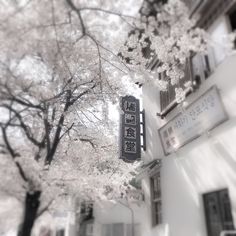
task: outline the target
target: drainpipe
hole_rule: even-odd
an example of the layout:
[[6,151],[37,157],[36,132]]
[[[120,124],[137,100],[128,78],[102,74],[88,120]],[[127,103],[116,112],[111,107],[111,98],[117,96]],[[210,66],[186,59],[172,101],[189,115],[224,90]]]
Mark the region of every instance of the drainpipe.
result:
[[131,236],[135,236],[134,233],[134,213],[132,208],[120,201],[117,201],[122,205],[126,207],[126,208],[130,210],[131,214]]

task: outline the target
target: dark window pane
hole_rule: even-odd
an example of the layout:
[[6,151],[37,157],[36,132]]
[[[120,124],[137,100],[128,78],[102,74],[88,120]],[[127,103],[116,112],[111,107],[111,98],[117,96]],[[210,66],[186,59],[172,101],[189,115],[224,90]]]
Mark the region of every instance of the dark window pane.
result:
[[157,173],[157,174],[152,177],[151,178],[151,191],[152,209],[153,225],[155,225],[161,223],[161,189],[160,176],[160,172]]
[[203,196],[205,211],[207,228],[208,232],[208,236],[215,236],[220,235],[221,230],[233,230],[234,228],[232,217],[230,202],[230,201],[227,188],[223,190],[217,191],[205,194]]
[[[167,91],[161,91],[160,94],[160,105],[161,111],[164,111],[168,106],[169,105],[175,100],[175,89],[180,87],[184,89],[186,89],[185,84],[186,82],[191,81],[192,81],[191,71],[190,68],[190,63],[188,59],[186,62],[186,64],[184,69],[185,75],[185,76],[179,80],[178,84],[172,85],[170,82],[167,87]],[[163,76],[165,80],[169,80],[169,79],[166,75],[164,76]]]

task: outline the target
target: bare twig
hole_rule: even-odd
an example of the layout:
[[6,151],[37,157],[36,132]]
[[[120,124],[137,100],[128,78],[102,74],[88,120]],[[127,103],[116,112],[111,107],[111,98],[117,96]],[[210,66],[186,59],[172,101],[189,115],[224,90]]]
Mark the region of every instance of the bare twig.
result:
[[86,142],[89,143],[95,150],[96,147],[92,140],[93,139],[84,138],[80,138],[78,139],[82,142]]
[[16,118],[17,118],[20,123],[20,126],[23,130],[26,136],[29,140],[30,141],[35,145],[39,147],[42,147],[43,145],[43,141],[40,142],[36,140],[33,136],[29,127],[25,124],[21,115],[20,116],[20,112],[16,111],[13,107],[6,104],[2,104],[4,105],[0,105],[0,106],[5,108],[14,113]]
[[56,43],[58,51],[63,61],[63,62],[67,69],[69,73],[71,78],[73,78],[73,75],[70,69],[68,64],[65,59],[60,46],[58,38],[58,35],[56,23],[55,12],[54,4],[54,0],[51,0],[52,4],[51,3],[52,19],[52,23],[53,25],[56,38]]
[[43,213],[47,211],[52,203],[53,203],[54,199],[54,198],[50,200],[46,205],[47,206],[45,206],[41,209],[39,209],[41,210],[37,212],[37,218],[41,216]]
[[119,16],[120,17],[124,17],[140,21],[140,18],[135,17],[130,15],[124,14],[117,12],[116,12],[109,10],[104,9],[96,7],[83,7],[78,9],[81,11],[92,11],[101,12],[111,15]]
[[10,154],[11,155],[13,159],[18,156],[17,154],[13,149],[8,139],[6,130],[7,128],[8,127],[1,126],[3,137],[3,139],[5,143],[7,149]]
[[71,8],[71,9],[75,11],[80,21],[81,26],[82,30],[82,36],[86,35],[86,29],[83,19],[81,15],[81,9],[77,8],[72,1],[73,0],[66,0],[66,1]]
[[74,123],[72,123],[69,128],[67,128],[65,132],[60,136],[60,140],[67,134],[68,134],[73,127],[74,125]]

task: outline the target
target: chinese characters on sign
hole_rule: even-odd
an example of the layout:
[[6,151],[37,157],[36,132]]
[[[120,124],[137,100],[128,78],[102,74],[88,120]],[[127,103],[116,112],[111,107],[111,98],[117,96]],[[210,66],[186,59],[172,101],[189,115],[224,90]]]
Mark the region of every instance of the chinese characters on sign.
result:
[[126,101],[124,101],[124,107],[123,107],[125,112],[136,112],[136,102]]
[[121,126],[120,135],[121,159],[125,160],[130,162],[135,160],[140,159],[141,152],[140,135],[140,115],[139,100],[132,96],[126,96],[121,98],[121,108],[123,112],[121,116],[121,123],[120,128]]
[[124,137],[127,138],[136,139],[136,129],[134,128],[129,127],[125,127],[125,133]]
[[205,132],[207,132],[226,120],[227,120],[227,116],[224,109],[223,105],[216,87],[212,87],[195,101],[191,105],[185,109],[185,111],[179,114],[171,120],[165,125],[159,129],[159,133],[163,148],[166,155],[170,154],[186,144],[192,140],[198,137]]
[[127,153],[134,153],[135,154],[137,150],[136,151],[136,147],[137,143],[134,141],[125,141],[124,144],[125,144],[124,147],[124,151]]
[[125,114],[125,125],[136,125],[136,115],[129,114]]

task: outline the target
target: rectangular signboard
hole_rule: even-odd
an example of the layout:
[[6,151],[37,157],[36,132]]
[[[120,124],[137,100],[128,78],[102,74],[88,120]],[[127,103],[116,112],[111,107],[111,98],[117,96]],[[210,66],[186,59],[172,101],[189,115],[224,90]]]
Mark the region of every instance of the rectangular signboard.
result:
[[121,150],[120,153],[120,158],[126,161],[131,162],[141,158],[141,154],[140,133],[140,113],[139,100],[132,96],[126,96],[121,98],[121,102],[120,106],[123,113],[121,114],[120,135],[120,146]]
[[228,119],[227,115],[224,108],[217,88],[214,86],[208,90],[200,97],[191,104],[182,112],[176,116],[165,125],[159,129],[159,135],[161,140],[165,155],[167,155],[175,151],[192,140],[198,137],[202,134],[212,129],[221,123]]

